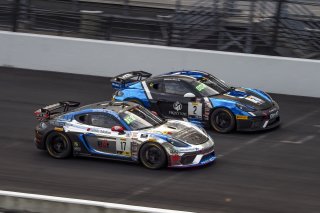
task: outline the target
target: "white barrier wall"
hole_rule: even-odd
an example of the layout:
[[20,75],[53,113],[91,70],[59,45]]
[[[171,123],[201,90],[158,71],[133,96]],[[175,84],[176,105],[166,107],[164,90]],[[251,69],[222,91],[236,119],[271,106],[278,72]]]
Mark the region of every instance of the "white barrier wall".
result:
[[190,69],[194,69],[206,71],[213,74],[234,86],[243,86],[257,88],[270,92],[305,96],[320,97],[320,61],[279,57],[275,57],[202,50],[169,47],[94,40],[16,33],[0,31],[0,66],[7,66],[30,69],[54,71],[102,76],[113,76],[125,72],[135,70],[144,70],[155,74],[159,74],[175,70]]
[[140,212],[145,213],[193,213],[191,212],[181,211],[164,209],[136,206],[102,202],[69,198],[50,196],[33,194],[23,193],[17,192],[5,191],[0,190],[0,211],[11,212],[39,212],[47,213],[45,212],[78,213],[136,213]]

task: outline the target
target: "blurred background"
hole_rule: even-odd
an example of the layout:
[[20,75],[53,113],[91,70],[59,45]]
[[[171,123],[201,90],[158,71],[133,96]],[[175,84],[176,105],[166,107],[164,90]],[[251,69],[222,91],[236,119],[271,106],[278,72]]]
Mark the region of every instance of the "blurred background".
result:
[[45,0],[0,0],[0,30],[86,38],[160,45],[225,51],[283,56],[302,58],[320,59],[320,2],[316,0]]

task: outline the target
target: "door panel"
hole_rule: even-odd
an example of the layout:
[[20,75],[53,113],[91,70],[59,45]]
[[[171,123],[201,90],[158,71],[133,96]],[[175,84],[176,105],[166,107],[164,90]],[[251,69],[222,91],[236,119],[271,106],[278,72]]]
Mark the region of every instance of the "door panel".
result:
[[92,134],[87,134],[86,133],[85,138],[89,146],[96,151],[98,151],[111,154],[117,154],[116,143],[116,139],[114,138],[99,136]]
[[188,116],[188,106],[186,101],[181,98],[181,96],[169,95],[171,96],[165,95],[167,96],[166,100],[163,99],[158,102],[159,107],[160,111],[161,114],[166,117],[183,118]]

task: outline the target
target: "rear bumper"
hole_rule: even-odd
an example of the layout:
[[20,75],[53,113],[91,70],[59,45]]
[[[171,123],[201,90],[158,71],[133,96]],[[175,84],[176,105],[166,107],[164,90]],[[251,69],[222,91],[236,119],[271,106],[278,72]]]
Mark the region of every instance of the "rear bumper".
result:
[[34,141],[35,146],[39,149],[43,150],[47,149],[45,147],[45,145],[43,141],[43,135],[37,130],[35,130],[35,134]]

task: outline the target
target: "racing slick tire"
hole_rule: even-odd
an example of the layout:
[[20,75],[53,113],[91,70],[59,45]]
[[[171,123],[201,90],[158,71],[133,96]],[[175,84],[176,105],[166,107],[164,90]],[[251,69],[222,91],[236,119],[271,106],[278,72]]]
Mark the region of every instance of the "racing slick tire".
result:
[[234,115],[227,109],[223,108],[219,108],[215,110],[214,110],[211,115],[210,118],[210,123],[214,130],[220,133],[228,133],[234,130],[236,123]]
[[140,162],[147,168],[152,169],[160,169],[166,166],[167,164],[167,157],[165,152],[161,145],[157,143],[151,142],[142,146],[139,153]]
[[52,132],[47,136],[46,141],[46,148],[49,154],[54,158],[60,159],[70,157],[72,152],[72,145],[69,139],[65,134],[58,132]]

